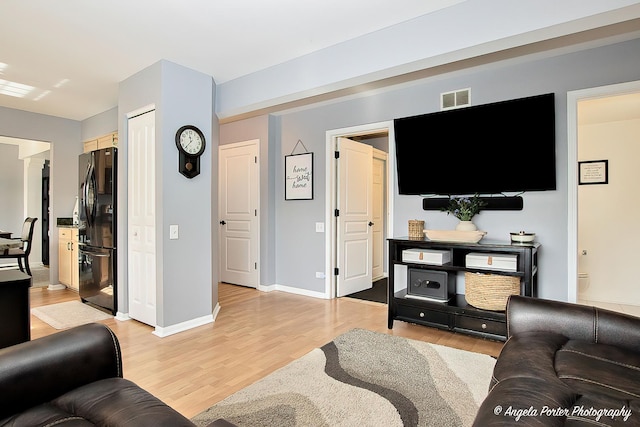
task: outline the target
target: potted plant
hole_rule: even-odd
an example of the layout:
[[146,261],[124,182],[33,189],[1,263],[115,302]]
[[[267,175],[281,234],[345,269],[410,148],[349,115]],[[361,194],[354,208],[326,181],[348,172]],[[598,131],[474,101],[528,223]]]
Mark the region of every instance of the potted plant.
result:
[[452,214],[461,221],[456,227],[456,230],[463,231],[474,231],[478,229],[472,221],[473,217],[479,213],[486,204],[486,202],[482,201],[477,193],[471,197],[449,197],[449,202],[447,206],[441,210],[448,212],[446,214]]

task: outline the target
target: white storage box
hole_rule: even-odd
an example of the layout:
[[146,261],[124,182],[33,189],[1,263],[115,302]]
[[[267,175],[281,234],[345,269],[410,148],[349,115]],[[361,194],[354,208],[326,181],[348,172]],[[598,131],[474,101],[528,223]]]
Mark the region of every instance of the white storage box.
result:
[[513,254],[503,254],[481,253],[472,253],[474,252],[466,254],[466,267],[479,269],[499,271],[517,271],[517,255]]
[[402,251],[402,261],[406,262],[437,265],[442,265],[451,261],[451,251],[445,250],[439,250],[421,249],[415,248],[417,249],[407,249]]

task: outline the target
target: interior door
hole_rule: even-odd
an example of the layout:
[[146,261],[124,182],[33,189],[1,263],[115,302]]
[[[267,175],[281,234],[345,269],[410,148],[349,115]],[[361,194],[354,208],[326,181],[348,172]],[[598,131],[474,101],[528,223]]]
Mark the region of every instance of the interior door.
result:
[[259,227],[258,206],[259,202],[258,163],[258,140],[254,140],[241,143],[219,146],[219,213],[220,225],[219,229],[220,255],[220,280],[226,283],[242,285],[257,288],[259,281],[258,259],[259,255]]
[[155,219],[156,215],[155,156],[155,111],[151,111],[129,119],[128,124],[128,272],[129,317],[152,326],[156,326],[156,226]]
[[373,147],[345,138],[338,138],[337,149],[339,153],[337,170],[338,204],[337,230],[338,234],[337,261],[338,270],[337,281],[337,297],[344,296],[367,289],[372,288],[372,251],[373,247],[372,218],[373,201],[372,196],[372,169]]
[[373,199],[372,220],[373,249],[372,262],[372,279],[375,281],[384,277],[384,264],[385,256],[384,235],[385,213],[386,212],[385,203],[386,173],[386,164],[387,154],[379,150],[374,150],[373,157],[372,184]]

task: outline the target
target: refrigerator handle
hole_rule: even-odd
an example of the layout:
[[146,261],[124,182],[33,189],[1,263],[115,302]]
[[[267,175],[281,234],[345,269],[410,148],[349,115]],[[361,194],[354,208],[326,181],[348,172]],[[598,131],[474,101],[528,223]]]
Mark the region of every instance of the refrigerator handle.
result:
[[[83,196],[84,201],[83,206],[88,226],[93,225],[94,221],[97,193],[96,195],[95,178],[95,170],[93,162],[93,153],[91,153],[92,158],[87,169],[85,180],[83,187]],[[90,193],[94,193],[91,195],[93,196],[91,202],[89,199]]]

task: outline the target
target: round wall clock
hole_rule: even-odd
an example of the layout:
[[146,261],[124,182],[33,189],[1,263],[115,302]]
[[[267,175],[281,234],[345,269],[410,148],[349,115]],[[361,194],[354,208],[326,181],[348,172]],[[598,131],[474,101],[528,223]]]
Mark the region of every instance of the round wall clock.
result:
[[196,176],[200,173],[200,157],[204,151],[206,144],[204,134],[196,127],[192,125],[186,125],[177,130],[175,139],[179,154],[179,162],[178,169],[181,174],[188,178],[192,178]]

